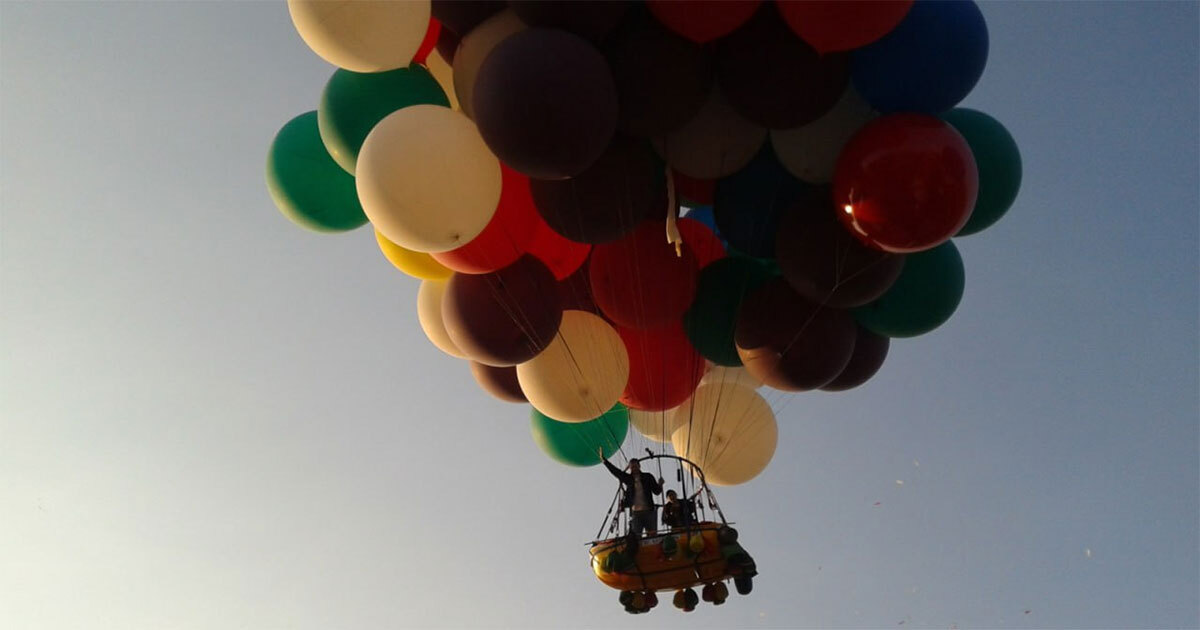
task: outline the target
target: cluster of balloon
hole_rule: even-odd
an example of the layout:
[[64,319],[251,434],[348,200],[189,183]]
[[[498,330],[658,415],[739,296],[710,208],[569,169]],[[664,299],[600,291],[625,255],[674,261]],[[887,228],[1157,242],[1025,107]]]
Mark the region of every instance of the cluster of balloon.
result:
[[336,66],[316,109],[285,124],[269,150],[268,187],[281,212],[305,228],[338,233],[371,222],[380,250],[397,269],[422,280],[416,301],[420,324],[434,346],[467,362],[480,387],[500,400],[531,403],[534,438],[549,455],[569,465],[591,465],[620,448],[629,426],[699,464],[713,484],[742,484],[762,472],[776,449],[775,413],[757,389],[841,391],[862,385],[880,369],[893,339],[928,333],[951,317],[962,297],[965,271],[952,237],[974,234],[996,222],[1013,203],[1022,176],[1018,148],[1002,124],[982,112],[956,107],[981,77],[989,45],[983,16],[973,0],[828,0],[380,1],[288,0],[295,29],[315,53]]

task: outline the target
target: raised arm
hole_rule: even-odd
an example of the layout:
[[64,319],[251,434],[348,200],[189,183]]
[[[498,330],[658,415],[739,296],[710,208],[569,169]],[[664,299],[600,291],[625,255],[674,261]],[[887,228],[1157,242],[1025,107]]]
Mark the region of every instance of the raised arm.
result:
[[628,476],[628,474],[624,472],[608,461],[601,452],[601,460],[610,473],[620,481],[624,482]]

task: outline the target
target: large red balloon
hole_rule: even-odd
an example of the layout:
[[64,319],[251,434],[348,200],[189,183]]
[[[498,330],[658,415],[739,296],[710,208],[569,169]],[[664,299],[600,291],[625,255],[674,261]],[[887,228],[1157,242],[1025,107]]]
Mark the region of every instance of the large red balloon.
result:
[[629,379],[620,401],[629,407],[647,411],[662,411],[676,407],[690,397],[705,372],[705,360],[692,346],[679,322],[673,322],[664,327],[644,330],[637,330],[621,327],[617,329],[624,343],[629,356],[630,368]]
[[723,36],[735,30],[752,16],[760,4],[760,0],[648,0],[647,4],[656,18],[670,29],[697,43],[708,42]]
[[606,316],[619,325],[639,329],[654,328],[679,320],[690,305],[696,289],[697,271],[695,256],[687,243],[682,244],[682,256],[677,256],[674,246],[667,242],[664,221],[646,221],[625,237],[617,241],[595,246],[590,259],[590,278],[595,300]]
[[528,253],[537,258],[549,268],[557,280],[564,280],[578,270],[588,257],[592,247],[588,244],[572,241],[562,236],[549,227],[541,217],[535,213],[535,224],[532,238],[528,246]]
[[416,53],[413,58],[413,63],[426,64],[428,56],[436,46],[439,40],[441,31],[441,24],[437,19],[431,17],[425,36]]
[[974,206],[978,189],[978,176],[974,157],[965,139],[949,124],[933,116],[906,113],[884,116],[864,126],[844,148],[836,166],[834,181],[834,201],[839,217],[850,232],[869,246],[894,253],[911,253],[932,248],[950,239],[967,221]]
[[856,337],[856,324],[848,311],[821,306],[802,297],[791,289],[783,279],[775,279],[750,295],[742,305],[736,325],[735,338],[738,354],[749,373],[772,388],[788,391],[806,391],[827,385],[845,370],[851,358]]
[[701,205],[712,205],[717,181],[713,179],[699,179],[690,177],[672,169],[671,174],[675,189],[676,201],[681,203],[686,201]]
[[888,290],[900,275],[905,257],[865,246],[851,235],[837,219],[828,187],[813,188],[782,216],[776,237],[776,260],[783,276],[795,291],[812,301],[838,308],[860,306],[876,300]]
[[790,28],[816,50],[823,53],[850,50],[870,44],[893,30],[907,14],[914,0],[775,0],[780,12]]
[[685,217],[677,220],[677,226],[684,243],[689,245],[696,259],[697,267],[702,269],[709,264],[724,257],[726,253],[724,246],[713,230],[703,223],[697,220]]
[[524,254],[533,238],[538,221],[530,192],[530,185],[527,177],[502,164],[502,192],[496,211],[484,230],[467,244],[454,250],[432,254],[433,258],[448,268],[463,273],[477,274],[490,272],[508,266]]
[[454,274],[449,281],[442,302],[442,314],[447,333],[458,348],[473,360],[497,367],[510,366],[525,362],[540,353],[554,338],[563,317],[557,290],[557,283],[550,271],[534,257],[524,256],[511,265],[495,272],[484,274]]

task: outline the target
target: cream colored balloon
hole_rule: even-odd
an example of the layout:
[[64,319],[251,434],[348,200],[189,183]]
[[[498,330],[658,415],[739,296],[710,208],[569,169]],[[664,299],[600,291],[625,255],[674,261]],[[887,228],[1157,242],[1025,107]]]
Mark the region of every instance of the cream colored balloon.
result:
[[762,146],[768,133],[766,128],[755,124],[740,116],[727,102],[717,87],[713,87],[707,102],[693,118],[683,126],[664,137],[652,139],[656,151],[675,170],[690,177],[702,179],[715,179],[737,172],[750,161]]
[[308,46],[318,55],[333,65],[356,72],[367,73],[379,72],[408,66],[421,44],[430,22],[431,5],[429,0],[288,0],[289,12],[296,30]]
[[501,190],[501,173],[499,161],[488,149],[473,122],[462,114],[441,106],[421,104],[399,109],[376,124],[363,143],[356,166],[356,184],[360,202],[369,220],[388,240],[409,250],[432,253],[455,249],[469,242],[484,229],[496,210]]
[[492,16],[470,31],[461,41],[454,55],[453,64],[454,90],[459,97],[461,110],[473,119],[472,99],[473,89],[479,70],[487,56],[495,46],[508,37],[527,28],[511,9],[506,9]]
[[822,184],[832,181],[837,160],[845,145],[856,132],[878,115],[852,87],[848,86],[840,99],[829,112],[811,123],[790,129],[771,130],[771,140],[775,153],[784,167],[797,178],[810,183]]
[[457,110],[461,109],[454,87],[453,71],[450,65],[435,48],[430,53],[426,61],[427,68],[443,90],[448,98],[451,108]]
[[677,428],[672,436],[672,444],[677,454],[697,464],[703,471],[708,482],[715,485],[737,485],[751,480],[764,470],[772,458],[776,449],[778,432],[775,416],[769,404],[754,390],[734,385],[707,384],[699,386],[690,401],[684,402],[675,411]]
[[713,365],[701,379],[698,385],[715,384],[727,386],[734,385],[754,389],[761,387],[763,383],[750,374],[744,367],[728,367]]
[[468,359],[469,357],[458,348],[450,338],[446,330],[442,317],[441,305],[448,281],[442,280],[424,280],[421,284],[418,292],[417,303],[418,319],[421,327],[427,337],[433,345],[446,354],[457,358]]
[[532,406],[550,418],[565,422],[582,422],[596,418],[608,410],[617,402],[627,383],[629,374],[629,361],[625,347],[618,333],[600,317],[586,311],[566,310],[556,338],[543,351],[532,359],[517,366],[517,375],[520,386]]
[[648,411],[633,409],[628,409],[629,423],[642,435],[648,439],[662,443],[670,442],[672,434],[676,427],[674,423],[676,418],[674,409],[663,411]]

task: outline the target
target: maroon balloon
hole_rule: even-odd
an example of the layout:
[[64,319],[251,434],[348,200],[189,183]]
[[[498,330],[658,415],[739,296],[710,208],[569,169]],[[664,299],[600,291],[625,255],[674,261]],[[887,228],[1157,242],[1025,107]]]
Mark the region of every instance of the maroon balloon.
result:
[[540,215],[553,230],[573,241],[596,244],[616,240],[632,230],[644,220],[665,213],[667,202],[663,168],[648,142],[619,134],[595,163],[576,177],[562,180],[531,180],[531,189],[534,203]]
[[852,356],[847,366],[837,378],[819,389],[827,391],[843,391],[862,385],[878,372],[886,358],[890,345],[889,337],[878,335],[858,325],[856,339]]
[[621,19],[629,7],[627,0],[573,0],[569,1],[525,0],[510,0],[509,6],[524,23],[534,27],[557,28],[577,34],[590,40],[598,42],[604,38]]
[[498,367],[515,365],[533,358],[552,341],[561,322],[562,310],[555,278],[548,268],[536,258],[526,255],[507,267],[492,273],[478,274],[454,274],[449,281],[442,303],[442,313],[447,332],[457,347],[475,361]]
[[643,137],[661,137],[682,126],[696,114],[706,101],[713,81],[712,61],[708,50],[666,28],[645,9],[632,10],[604,43],[603,52],[613,73],[620,107],[618,127],[626,133]]
[[848,311],[821,306],[804,298],[792,290],[783,279],[775,279],[751,294],[742,305],[736,325],[735,340],[739,356],[748,372],[772,388],[788,391],[806,391],[827,385],[846,369],[853,351],[856,333],[855,323]]
[[431,15],[440,21],[443,25],[456,33],[460,38],[466,35],[480,23],[505,8],[506,4],[503,0],[431,0]]
[[603,56],[585,38],[556,29],[530,28],[506,38],[493,48],[479,69],[473,93],[473,114],[481,135],[495,155],[518,171],[536,179],[560,179],[579,175],[594,163],[610,144],[616,129],[618,105],[614,81]]
[[836,217],[829,187],[812,188],[794,205],[784,212],[776,237],[776,257],[783,276],[797,293],[815,302],[838,308],[846,308],[863,305],[878,298],[893,284],[903,268],[904,256],[891,254],[867,247],[850,235]]
[[564,310],[581,310],[603,316],[593,297],[590,281],[589,264],[585,261],[576,271],[566,278],[559,281],[558,286],[560,301]]
[[596,303],[611,320],[624,327],[642,329],[664,326],[680,319],[690,305],[695,293],[698,272],[695,258],[688,244],[684,243],[679,257],[665,236],[665,223],[661,221],[646,221],[623,239],[594,247],[589,264],[591,285]]
[[449,28],[443,27],[440,31],[438,39],[436,44],[436,48],[439,54],[447,64],[453,64],[453,60],[461,38]]
[[478,385],[486,392],[501,401],[519,403],[528,402],[520,387],[517,376],[515,366],[501,367],[495,367],[472,361],[470,363],[471,371]]
[[974,207],[978,191],[978,171],[971,148],[959,132],[943,120],[923,114],[892,114],[874,120],[857,132],[839,156],[834,175],[834,201],[838,208],[837,215],[849,231],[868,246],[895,253],[912,253],[933,248],[953,237],[968,220]]
[[730,104],[747,119],[770,128],[790,128],[812,122],[831,109],[844,93],[849,77],[849,62],[846,54],[836,53],[822,55],[794,34],[780,17],[774,3],[765,4],[749,22],[717,44],[717,79]]

